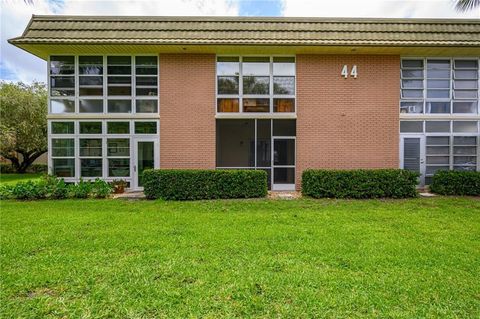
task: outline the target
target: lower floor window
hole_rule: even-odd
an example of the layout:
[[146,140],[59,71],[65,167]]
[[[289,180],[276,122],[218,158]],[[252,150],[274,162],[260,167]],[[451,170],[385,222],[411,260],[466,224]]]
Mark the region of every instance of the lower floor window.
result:
[[267,171],[269,187],[282,184],[283,185],[293,185],[295,182],[295,147],[296,125],[295,120],[285,119],[218,119],[216,122],[216,167],[219,169],[254,169]]

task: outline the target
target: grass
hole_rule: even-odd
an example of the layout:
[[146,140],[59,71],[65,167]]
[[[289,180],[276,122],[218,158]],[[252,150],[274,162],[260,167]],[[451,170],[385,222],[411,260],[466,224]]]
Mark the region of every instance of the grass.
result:
[[473,198],[437,198],[428,199],[351,201],[347,200],[247,200],[180,202],[104,200],[78,200],[21,202],[1,201],[1,261],[0,317],[5,318],[144,318],[231,317],[344,318],[480,318],[480,200]]
[[24,182],[24,181],[33,180],[39,180],[43,173],[28,173],[20,174],[12,173],[6,174],[2,173],[1,175],[0,173],[0,185],[10,185],[15,184],[21,181]]

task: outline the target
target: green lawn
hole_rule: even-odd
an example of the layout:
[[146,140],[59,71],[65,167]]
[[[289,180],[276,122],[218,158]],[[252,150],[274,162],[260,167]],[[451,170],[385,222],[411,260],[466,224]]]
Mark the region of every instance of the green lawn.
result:
[[181,202],[107,200],[14,202],[1,201],[1,267],[0,318],[156,318],[221,317],[345,318],[480,318],[480,200],[472,198],[428,198],[430,199],[353,201],[343,200],[249,200]]
[[35,173],[15,174],[2,174],[4,173],[0,174],[0,185],[7,185],[16,184],[17,182],[31,180],[39,180],[40,178],[43,174],[41,173]]

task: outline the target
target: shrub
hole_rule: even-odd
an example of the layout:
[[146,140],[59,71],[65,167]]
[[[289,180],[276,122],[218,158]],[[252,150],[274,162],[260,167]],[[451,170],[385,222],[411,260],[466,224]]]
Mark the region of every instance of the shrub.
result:
[[144,191],[147,198],[152,199],[159,198],[169,200],[189,200],[212,199],[245,198],[264,197],[267,193],[267,175],[265,171],[257,170],[164,170],[146,170],[143,175]]
[[[47,173],[49,167],[45,164],[32,164],[27,168],[26,172],[29,173]],[[7,163],[0,163],[0,173],[4,174],[15,173],[16,173],[15,169],[11,164]]]
[[43,199],[47,198],[52,199],[79,198],[87,198],[91,197],[96,198],[105,198],[109,196],[113,190],[109,183],[97,178],[94,182],[81,180],[78,184],[67,184],[63,179],[59,179],[53,176],[46,176],[45,178],[39,181],[34,181],[20,182],[14,185],[6,185],[0,187],[0,199],[9,199],[28,200]]
[[413,172],[399,169],[373,169],[369,170],[365,169],[351,170],[320,170],[308,169],[303,172],[302,179],[302,195],[317,198],[354,198],[358,199],[367,198],[398,198],[415,197],[417,194],[418,174]]
[[480,196],[480,172],[468,171],[437,171],[433,177],[432,184],[431,182],[430,189],[432,192],[444,195],[465,195]]

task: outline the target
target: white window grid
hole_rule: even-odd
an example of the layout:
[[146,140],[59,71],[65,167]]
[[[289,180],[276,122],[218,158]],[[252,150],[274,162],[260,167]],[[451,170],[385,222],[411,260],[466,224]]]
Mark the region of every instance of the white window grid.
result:
[[[75,160],[75,176],[62,178],[67,182],[78,182],[81,178],[84,180],[95,180],[97,177],[107,181],[120,180],[125,180],[131,184],[133,181],[133,167],[135,164],[132,160],[134,157],[134,147],[132,143],[135,138],[159,138],[159,132],[160,124],[158,120],[138,119],[82,119],[78,120],[66,119],[50,119],[48,122],[49,150],[51,150],[53,139],[74,139],[74,156],[64,157],[53,156],[52,151],[48,152],[49,173],[53,173],[53,160],[59,158],[67,158]],[[121,177],[117,177],[109,176],[109,160],[113,158],[130,158],[130,172],[129,176]],[[102,172],[101,176],[95,177],[81,177],[81,159],[93,159],[95,158],[102,158]],[[80,139],[102,139],[102,156],[80,156]],[[129,156],[108,156],[108,139],[129,139]],[[74,134],[52,134],[51,127],[53,122],[71,122],[74,122]],[[130,133],[122,134],[107,134],[107,122],[129,122]],[[80,122],[102,122],[102,134],[80,134]],[[134,126],[135,122],[156,122],[156,134],[134,134]]]
[[[75,65],[73,74],[75,83],[74,96],[52,96],[51,78],[56,76],[50,74],[51,62],[51,56],[48,58],[48,114],[63,115],[67,117],[73,115],[137,115],[144,116],[150,114],[159,114],[159,61],[158,56],[149,54],[141,55],[125,55],[115,54],[101,55],[103,59],[103,75],[94,75],[80,74],[79,69],[79,56],[101,56],[97,54],[73,55],[61,54],[51,55],[54,56],[73,56]],[[102,90],[104,95],[98,96],[80,96],[80,89],[79,78],[86,76],[103,76]],[[113,75],[108,73],[107,56],[126,56],[130,57],[131,63],[131,71],[130,75]],[[108,76],[131,77],[131,95],[108,95]],[[136,95],[136,76],[148,76],[157,78],[157,95],[153,96]],[[157,71],[156,75],[137,75],[136,72],[135,58],[142,56],[156,57],[157,61]],[[131,105],[130,113],[108,113],[108,100],[129,100]],[[52,113],[51,104],[51,100],[66,100],[73,101],[75,105],[74,112],[62,113]],[[102,100],[103,112],[93,113],[80,112],[80,100]],[[157,112],[153,113],[136,113],[136,100],[154,100],[157,106]],[[110,86],[126,86],[123,84],[116,84]],[[154,86],[139,86],[142,88],[150,88]]]
[[[401,72],[400,105],[404,102],[422,103],[422,113],[402,113],[402,116],[415,117],[428,115],[430,117],[437,116],[441,117],[456,116],[464,116],[480,114],[480,105],[479,101],[480,91],[480,59],[477,57],[402,57],[401,62],[401,71],[406,70],[422,70],[423,77],[411,78],[405,78]],[[435,90],[437,89],[427,88],[427,80],[436,80],[436,78],[432,78],[428,79],[428,70],[427,61],[433,61],[436,60],[450,60],[449,97],[447,98],[427,98],[427,90]],[[467,70],[476,71],[476,79],[471,79],[477,81],[477,89],[476,98],[467,97],[465,98],[455,96],[455,90],[460,91],[454,88],[456,78],[455,76],[455,72],[460,70]],[[429,102],[447,102],[449,105],[449,113],[429,113],[427,107]],[[475,111],[471,113],[455,113],[453,107],[455,102],[473,102],[476,106]],[[461,61],[464,60],[477,61],[477,68],[457,68],[454,61]],[[417,89],[411,88],[405,88],[403,85],[403,80],[422,80],[422,87]],[[409,67],[404,67],[402,63],[406,60],[420,60],[423,64],[423,68]],[[403,92],[409,90],[421,90],[422,92],[421,97],[404,97]],[[473,91],[468,89],[459,89],[462,91]],[[441,80],[446,80],[442,78]]]
[[[217,65],[217,61],[219,57],[239,57],[239,94],[218,94],[218,76],[237,76],[235,75],[219,75],[216,68],[215,87],[216,96],[215,103],[215,110],[216,114],[241,115],[245,115],[246,114],[254,116],[259,115],[269,115],[292,114],[297,114],[296,95],[297,86],[296,65],[296,57],[291,55],[218,55],[216,58],[216,67]],[[254,75],[256,77],[269,76],[269,95],[243,94],[243,57],[269,57],[269,74],[263,75]],[[287,57],[294,58],[295,70],[295,75],[273,75],[273,59],[277,57]],[[294,77],[294,95],[282,95],[274,94],[274,77],[285,77]],[[243,99],[269,99],[269,112],[244,112],[243,107]],[[218,99],[222,98],[229,99],[238,99],[239,103],[239,112],[218,112]],[[294,112],[274,112],[274,99],[294,99]]]

